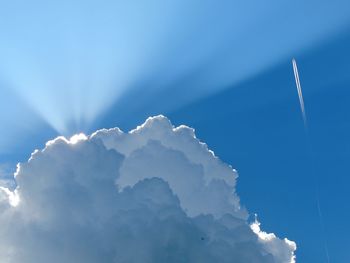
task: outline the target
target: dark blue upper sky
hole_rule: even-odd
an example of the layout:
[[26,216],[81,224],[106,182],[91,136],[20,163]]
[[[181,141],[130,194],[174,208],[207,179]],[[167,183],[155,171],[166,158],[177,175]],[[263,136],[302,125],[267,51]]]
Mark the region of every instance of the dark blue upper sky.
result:
[[[290,2],[271,1],[263,4],[257,1],[189,2],[180,1],[176,3],[156,1],[129,4],[117,3],[98,4],[90,1],[84,6],[66,3],[49,5],[41,1],[8,3],[0,6],[0,56],[0,122],[1,126],[0,151],[0,171],[3,175],[14,170],[16,162],[26,160],[34,148],[42,148],[45,141],[62,133],[69,135],[75,132],[91,132],[99,128],[117,126],[125,130],[132,129],[150,115],[161,114],[167,115],[175,125],[184,124],[194,127],[198,138],[207,143],[218,156],[239,171],[238,193],[243,203],[251,213],[257,213],[263,224],[263,229],[298,242],[297,262],[326,262],[324,243],[328,246],[330,262],[349,262],[350,231],[346,225],[350,218],[349,203],[350,137],[350,4],[345,1],[299,1]],[[297,59],[308,119],[309,135],[305,133],[297,95],[291,61],[293,57]],[[318,199],[323,217],[321,223],[317,207]]]

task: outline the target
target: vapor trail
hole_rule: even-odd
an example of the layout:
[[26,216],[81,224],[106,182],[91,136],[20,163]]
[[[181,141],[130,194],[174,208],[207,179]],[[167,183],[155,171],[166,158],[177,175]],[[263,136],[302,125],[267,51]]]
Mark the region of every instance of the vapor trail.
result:
[[292,63],[293,65],[293,69],[296,83],[298,94],[300,104],[303,118],[304,124],[306,127],[307,121],[306,116],[304,103],[302,91],[300,82],[298,70],[296,61],[293,57]]
[[312,172],[315,180],[316,188],[316,192],[317,208],[320,224],[321,229],[324,243],[325,256],[326,256],[327,263],[330,263],[330,261],[328,245],[325,233],[325,228],[323,216],[320,203],[318,179],[315,170],[314,158],[313,153],[312,146],[309,138],[309,134],[305,109],[303,96],[300,82],[298,70],[296,60],[293,58],[292,60],[293,68],[296,84],[302,115],[303,118],[305,131],[308,143],[308,148],[311,159],[312,165]]

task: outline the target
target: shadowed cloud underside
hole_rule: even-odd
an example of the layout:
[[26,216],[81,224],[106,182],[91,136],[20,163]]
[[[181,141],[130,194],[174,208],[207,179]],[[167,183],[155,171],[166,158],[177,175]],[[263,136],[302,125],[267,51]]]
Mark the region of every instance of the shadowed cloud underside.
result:
[[92,262],[235,262],[290,263],[295,262],[295,243],[261,231],[259,222],[249,223],[247,210],[242,207],[235,191],[237,172],[214,155],[207,146],[196,138],[193,129],[185,126],[173,127],[169,120],[161,115],[149,119],[142,125],[126,134],[117,128],[106,130],[99,130],[90,136],[78,135],[68,140],[63,137],[59,137],[47,143],[43,150],[35,150],[28,162],[19,164],[15,177],[17,187],[13,192],[4,187],[0,193],[0,258],[3,263]]

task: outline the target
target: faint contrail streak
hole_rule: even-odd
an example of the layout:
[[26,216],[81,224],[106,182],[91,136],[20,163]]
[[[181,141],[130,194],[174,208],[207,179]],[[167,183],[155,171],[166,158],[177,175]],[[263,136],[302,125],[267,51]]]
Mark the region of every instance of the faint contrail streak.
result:
[[304,103],[302,91],[300,82],[298,70],[296,61],[293,57],[292,63],[293,65],[293,69],[296,83],[298,94],[300,104],[303,118],[304,124],[305,126],[307,123],[307,121],[306,116]]
[[313,152],[311,142],[309,138],[309,134],[305,109],[303,96],[300,81],[297,65],[296,60],[293,58],[292,60],[293,68],[296,84],[302,114],[306,136],[308,143],[308,147],[312,163],[312,170],[316,186],[316,191],[317,209],[320,222],[320,223],[324,244],[325,255],[327,260],[327,263],[330,263],[330,261],[328,245],[325,233],[325,227],[320,203],[318,178],[317,177],[314,166],[315,166]]

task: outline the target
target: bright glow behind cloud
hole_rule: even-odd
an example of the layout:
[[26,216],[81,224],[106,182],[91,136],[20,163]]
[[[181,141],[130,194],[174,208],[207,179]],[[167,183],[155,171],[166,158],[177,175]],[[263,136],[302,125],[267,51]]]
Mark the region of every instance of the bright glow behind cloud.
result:
[[73,136],[69,139],[69,143],[74,144],[78,143],[79,141],[83,141],[88,139],[88,138],[85,134],[81,133],[79,134],[77,134]]
[[[5,1],[0,8],[0,78],[5,82],[0,89],[12,89],[37,114],[61,134],[69,135],[73,132],[84,130],[90,125],[127,91],[136,87],[162,89],[175,88],[174,83],[182,82],[186,77],[187,95],[178,100],[175,106],[179,107],[187,99],[195,99],[247,78],[310,46],[315,46],[319,40],[336,33],[349,23],[349,3],[345,0],[335,0],[331,5],[326,1],[308,1],[298,0],[286,3],[273,0],[265,2],[246,0],[216,2],[210,1],[127,1],[69,1],[49,2],[40,0],[28,1]],[[4,104],[9,97],[5,97],[0,93],[0,105]],[[24,121],[24,117],[20,114],[12,117],[19,121]]]
[[[247,211],[241,207],[239,198],[235,191],[237,172],[222,162],[202,143],[195,137],[193,129],[183,126],[174,128],[164,116],[150,118],[141,126],[127,134],[118,129],[100,130],[89,137],[78,135],[70,140],[60,137],[47,143],[45,149],[34,152],[28,162],[20,165],[16,173],[17,188],[15,193],[3,187],[0,193],[0,256],[2,263],[34,263],[83,262],[87,263],[108,262],[193,262],[290,263],[294,262],[295,243],[288,240],[280,240],[275,235],[261,232],[259,224],[249,226]],[[17,206],[8,206],[8,199],[15,195],[21,198]]]
[[0,191],[1,191],[7,195],[9,204],[14,207],[16,207],[19,203],[20,202],[19,195],[18,196],[17,191],[13,191],[13,192],[8,189],[9,188],[3,187],[0,186]]

